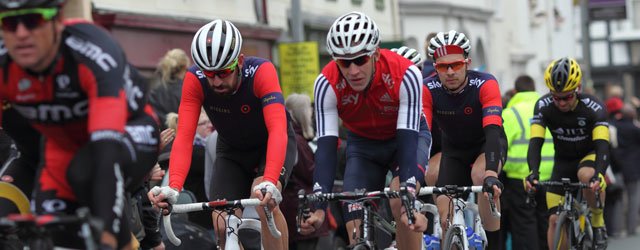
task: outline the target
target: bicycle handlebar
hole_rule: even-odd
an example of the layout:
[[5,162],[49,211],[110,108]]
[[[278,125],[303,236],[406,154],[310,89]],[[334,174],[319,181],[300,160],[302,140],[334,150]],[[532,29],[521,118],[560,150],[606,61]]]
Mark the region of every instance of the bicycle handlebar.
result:
[[[196,203],[180,204],[170,205],[168,209],[169,213],[163,216],[163,221],[166,234],[171,243],[178,247],[181,243],[181,240],[177,237],[175,235],[172,229],[170,215],[173,213],[186,213],[207,210],[220,210],[227,209],[232,210],[252,206],[254,207],[260,205],[260,200],[256,198],[251,198],[252,199],[229,200],[223,200],[204,202]],[[272,211],[271,213],[265,205],[265,213],[267,220],[267,224],[270,232],[274,237],[279,238],[281,237],[281,233],[277,228],[274,221]]]
[[[464,186],[450,185],[446,185],[443,187],[439,187],[429,186],[420,188],[419,196],[435,194],[452,195],[456,196],[458,195],[462,195],[470,193],[483,193],[483,186]],[[501,213],[497,209],[497,207],[493,199],[493,193],[488,193],[489,197],[489,201],[491,213],[495,218],[501,218]]]

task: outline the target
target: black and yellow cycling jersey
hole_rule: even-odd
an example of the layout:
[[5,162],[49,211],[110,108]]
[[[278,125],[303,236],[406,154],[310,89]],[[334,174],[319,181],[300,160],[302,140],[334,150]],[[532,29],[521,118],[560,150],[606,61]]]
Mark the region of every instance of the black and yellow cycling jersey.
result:
[[562,112],[553,104],[553,100],[551,94],[547,94],[539,99],[534,110],[534,115],[531,121],[531,138],[544,138],[545,128],[549,128],[551,132],[557,157],[569,159],[581,158],[587,155],[589,152],[594,150],[594,141],[600,139],[607,141],[609,140],[607,117],[606,111],[603,104],[593,96],[585,94],[577,94],[579,99],[575,108],[568,112]]

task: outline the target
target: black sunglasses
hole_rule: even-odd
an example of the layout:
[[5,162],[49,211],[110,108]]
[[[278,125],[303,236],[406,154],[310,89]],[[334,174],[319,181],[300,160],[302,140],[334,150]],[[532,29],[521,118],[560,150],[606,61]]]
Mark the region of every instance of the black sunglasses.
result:
[[15,11],[11,11],[0,13],[0,21],[3,31],[15,32],[19,24],[22,23],[28,30],[32,30],[38,27],[51,20],[56,16],[58,12],[56,8],[36,8],[32,9],[24,9]]
[[361,66],[365,64],[371,59],[371,55],[367,54],[366,54],[359,57],[352,59],[335,59],[336,63],[341,67],[343,68],[347,68],[350,67],[351,63],[353,63],[357,65],[357,66]]

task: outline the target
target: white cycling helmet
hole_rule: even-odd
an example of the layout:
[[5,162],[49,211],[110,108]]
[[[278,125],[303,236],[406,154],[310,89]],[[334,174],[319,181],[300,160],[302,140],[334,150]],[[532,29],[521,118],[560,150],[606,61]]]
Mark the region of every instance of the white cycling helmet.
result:
[[327,49],[334,58],[340,58],[349,55],[355,54],[363,51],[368,52],[373,52],[378,46],[380,42],[379,31],[378,27],[374,21],[363,13],[354,11],[346,14],[338,18],[332,25],[327,35]]
[[434,37],[430,40],[428,48],[428,55],[435,59],[434,55],[437,49],[449,45],[453,45],[458,47],[462,49],[464,53],[463,54],[465,58],[469,55],[471,48],[471,44],[469,40],[464,33],[458,32],[454,30],[451,30],[447,32],[440,32]]
[[422,67],[423,62],[423,58],[420,53],[416,50],[415,49],[404,46],[403,46],[399,48],[394,48],[390,50],[408,59],[412,62],[418,67]]
[[196,32],[191,45],[191,54],[195,63],[200,69],[210,71],[223,69],[233,63],[239,56],[242,45],[242,37],[238,29],[230,22],[225,20],[217,19],[203,26]]

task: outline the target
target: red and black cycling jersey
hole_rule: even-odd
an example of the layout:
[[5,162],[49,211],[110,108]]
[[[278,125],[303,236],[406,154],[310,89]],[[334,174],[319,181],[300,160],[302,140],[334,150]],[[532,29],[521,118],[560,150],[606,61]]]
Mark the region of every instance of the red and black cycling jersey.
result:
[[502,120],[501,116],[502,108],[502,101],[498,83],[493,75],[485,73],[469,70],[467,74],[468,83],[460,93],[451,93],[443,87],[437,75],[423,79],[428,89],[424,95],[424,108],[428,123],[431,126],[433,120],[437,121],[442,133],[443,146],[463,149],[481,146],[485,141],[485,133],[484,128],[490,125],[496,125],[502,128]]
[[62,198],[75,198],[65,182],[66,167],[77,150],[89,141],[108,140],[120,140],[127,120],[140,114],[153,112],[145,104],[145,87],[144,82],[135,69],[128,63],[122,50],[109,35],[106,31],[89,22],[65,22],[65,28],[62,33],[58,55],[50,67],[42,73],[31,72],[22,68],[13,62],[2,42],[0,56],[0,99],[9,102],[17,112],[27,119],[33,127],[46,138],[44,161],[44,167],[51,170],[41,178],[42,189],[59,188],[56,183],[63,183],[63,189],[58,191]]
[[218,138],[234,149],[243,150],[258,149],[267,145],[267,153],[265,167],[264,179],[276,184],[285,159],[287,140],[287,118],[284,106],[284,100],[274,65],[265,59],[254,57],[244,57],[242,72],[236,72],[241,78],[238,88],[232,95],[218,95],[211,89],[205,75],[195,66],[190,67],[184,78],[183,83],[182,97],[179,110],[178,131],[171,154],[170,169],[170,181],[169,186],[180,190],[189,170],[193,145],[192,145],[201,108],[202,106],[218,132]]

